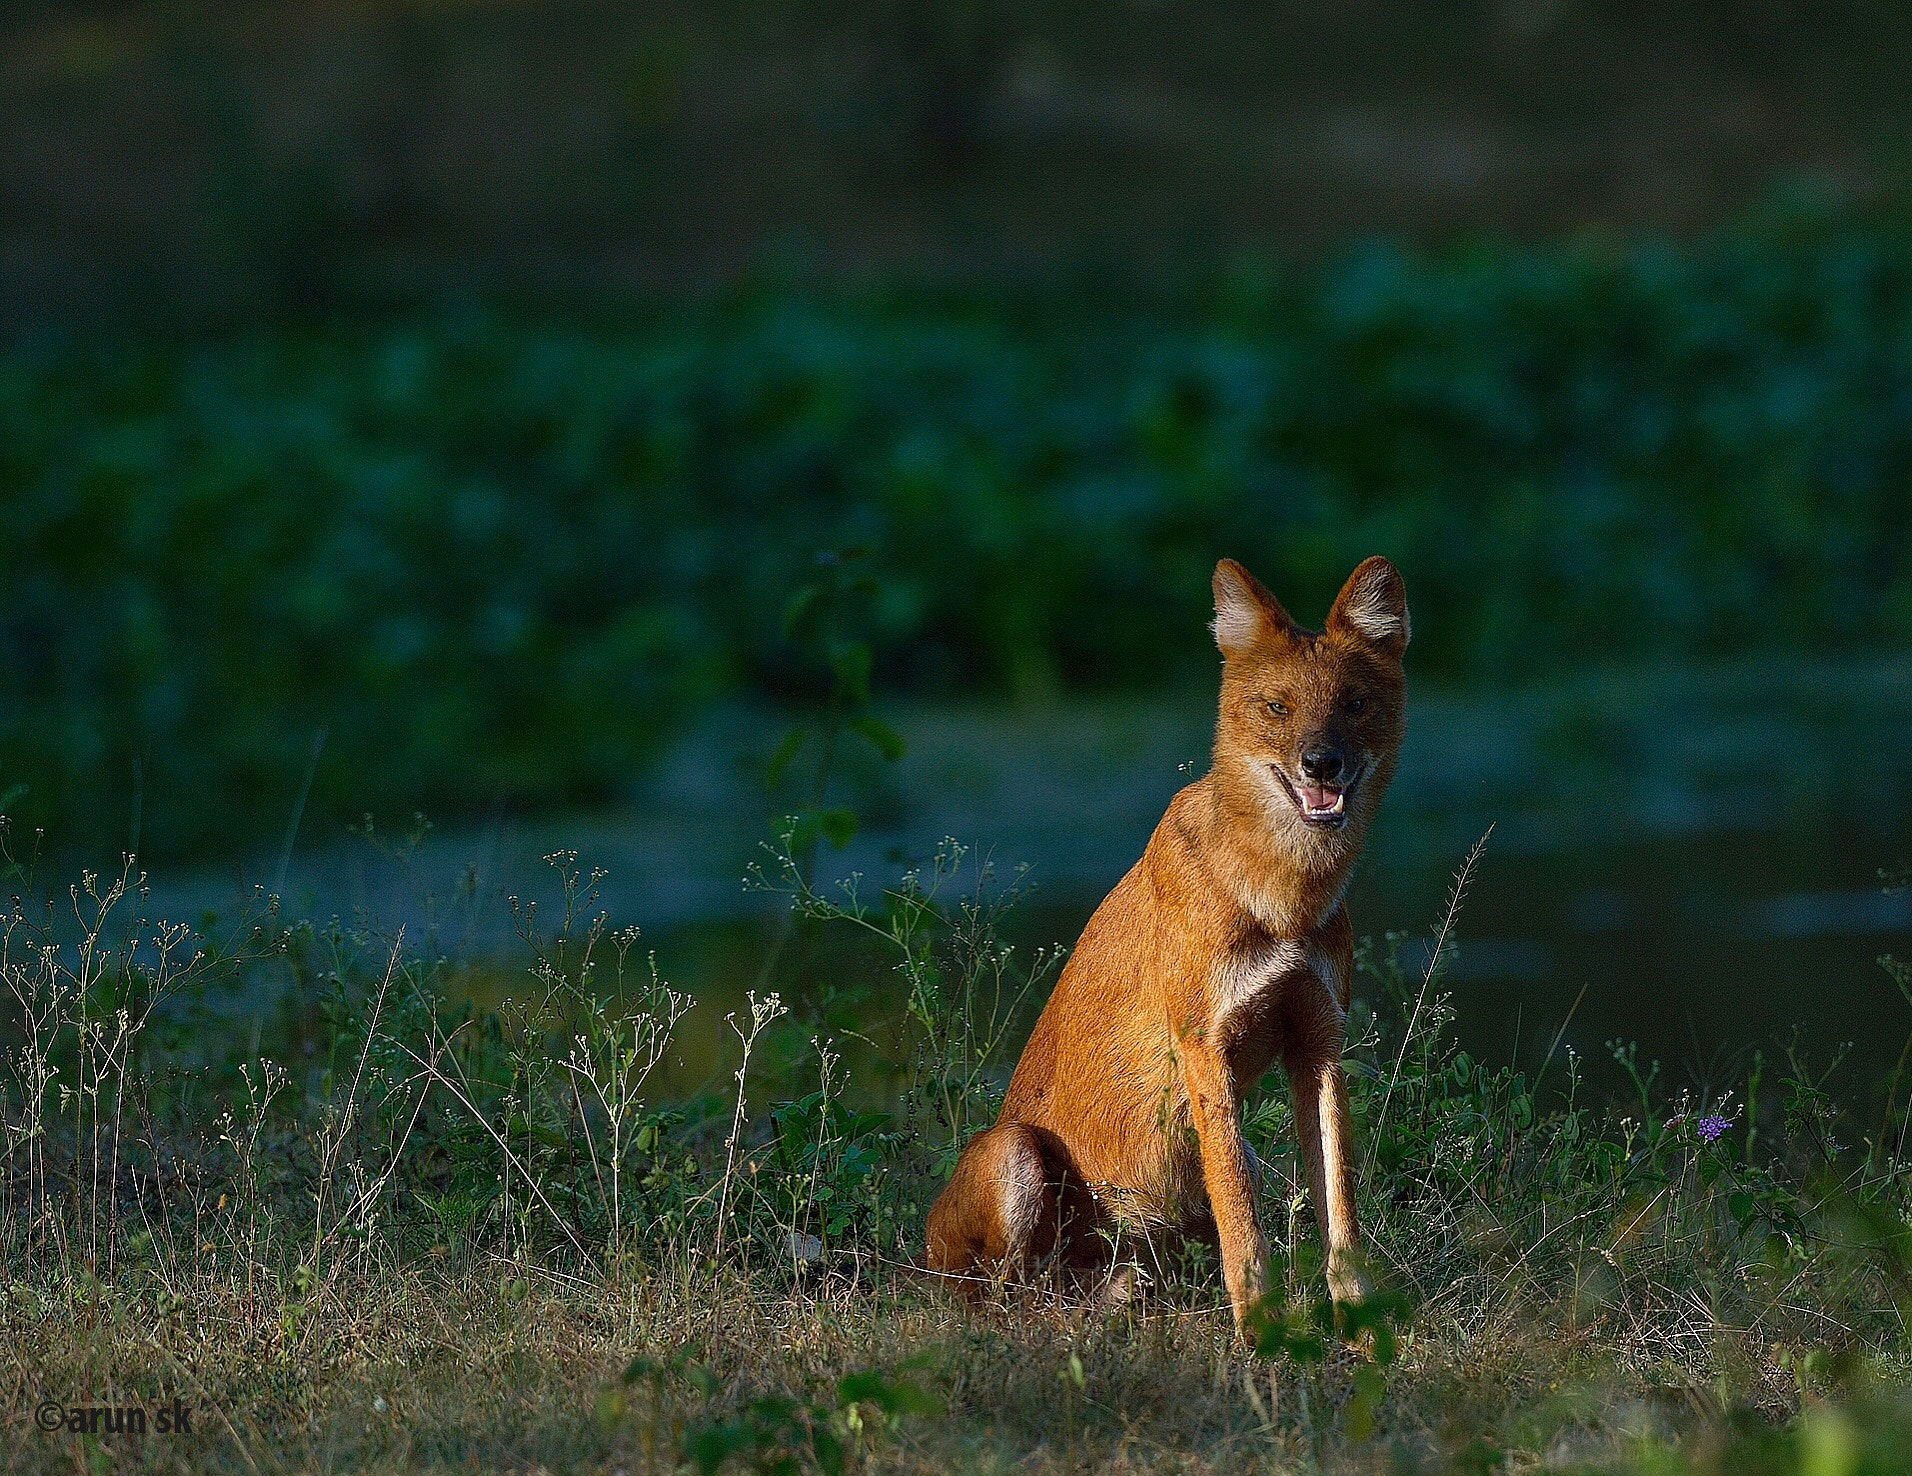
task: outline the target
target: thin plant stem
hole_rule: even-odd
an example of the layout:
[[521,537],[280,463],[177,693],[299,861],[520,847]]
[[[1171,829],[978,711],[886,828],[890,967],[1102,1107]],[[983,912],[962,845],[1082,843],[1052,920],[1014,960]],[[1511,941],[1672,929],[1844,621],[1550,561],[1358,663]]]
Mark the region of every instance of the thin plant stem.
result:
[[1373,1156],[1385,1126],[1391,1101],[1428,992],[1444,964],[1452,933],[1474,872],[1494,829],[1491,824],[1469,850],[1450,887],[1444,912],[1426,968],[1393,1065],[1364,1160],[1363,1177],[1371,1170]]

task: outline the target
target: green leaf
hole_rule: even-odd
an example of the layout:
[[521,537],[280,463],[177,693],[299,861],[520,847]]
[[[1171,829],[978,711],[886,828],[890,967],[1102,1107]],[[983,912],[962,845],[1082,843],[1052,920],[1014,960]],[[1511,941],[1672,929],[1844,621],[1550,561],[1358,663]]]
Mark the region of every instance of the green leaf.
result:
[[738,1422],[719,1422],[689,1429],[685,1434],[683,1445],[684,1454],[706,1476],[714,1476],[732,1455],[746,1451],[753,1442],[748,1431]]
[[622,1382],[627,1385],[633,1384],[658,1372],[661,1366],[658,1362],[644,1355],[637,1355],[631,1360],[622,1376]]
[[780,783],[790,764],[795,758],[809,737],[808,729],[796,726],[787,733],[768,761],[766,767],[766,785],[773,787]]
[[811,584],[799,588],[786,603],[782,619],[782,629],[786,639],[794,637],[819,601],[822,591],[819,585]]
[[1353,1342],[1365,1334],[1368,1338],[1375,1366],[1386,1367],[1395,1360],[1397,1349],[1396,1322],[1405,1320],[1407,1303],[1399,1294],[1378,1293],[1362,1301],[1342,1304],[1335,1309],[1343,1337]]
[[1287,1340],[1286,1350],[1291,1358],[1300,1365],[1322,1361],[1326,1355],[1326,1345],[1324,1339],[1312,1334],[1291,1334]]
[[1380,1368],[1370,1363],[1357,1367],[1353,1376],[1353,1391],[1346,1408],[1346,1428],[1351,1439],[1357,1442],[1364,1442],[1373,1436],[1375,1425],[1375,1417],[1386,1395],[1386,1379]]
[[904,740],[891,727],[871,715],[854,720],[848,727],[864,738],[887,760],[893,762],[901,759],[906,751]]
[[847,846],[857,833],[858,821],[854,811],[843,807],[837,807],[822,812],[816,817],[820,832],[833,848],[840,850]]
[[939,1400],[908,1380],[893,1378],[877,1369],[846,1375],[838,1384],[840,1406],[845,1408],[858,1403],[873,1403],[889,1415],[914,1414],[935,1414],[940,1408]]
[[869,701],[869,686],[873,659],[870,646],[865,642],[851,641],[836,647],[831,654],[831,664],[842,696],[851,706],[860,707]]
[[848,1375],[841,1379],[838,1386],[839,1402],[843,1406],[864,1402],[872,1402],[887,1410],[890,1406],[890,1386],[887,1378],[881,1371],[871,1370]]
[[826,1426],[819,1424],[811,1431],[811,1444],[816,1463],[823,1476],[840,1476],[844,1469],[844,1452],[843,1443],[835,1433]]

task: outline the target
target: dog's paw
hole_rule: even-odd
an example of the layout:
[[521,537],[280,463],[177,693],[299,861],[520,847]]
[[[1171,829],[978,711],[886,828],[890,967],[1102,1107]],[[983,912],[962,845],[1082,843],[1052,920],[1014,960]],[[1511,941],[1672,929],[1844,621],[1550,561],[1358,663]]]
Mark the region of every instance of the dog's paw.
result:
[[1139,1270],[1135,1265],[1126,1263],[1111,1267],[1097,1289],[1096,1302],[1105,1310],[1119,1309],[1135,1301],[1141,1292],[1143,1283]]
[[1338,1252],[1330,1259],[1327,1271],[1330,1292],[1335,1303],[1343,1305],[1364,1303],[1372,1298],[1374,1290],[1372,1283],[1359,1256],[1345,1252]]

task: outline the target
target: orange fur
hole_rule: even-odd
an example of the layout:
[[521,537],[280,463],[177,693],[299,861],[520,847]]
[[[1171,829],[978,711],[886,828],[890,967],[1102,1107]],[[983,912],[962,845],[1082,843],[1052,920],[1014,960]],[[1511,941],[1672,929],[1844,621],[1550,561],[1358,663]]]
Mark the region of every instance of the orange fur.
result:
[[1329,1285],[1338,1301],[1365,1296],[1354,1203],[1348,1099],[1340,1061],[1353,962],[1353,933],[1341,896],[1397,757],[1404,730],[1403,654],[1410,634],[1402,579],[1387,560],[1371,557],[1352,573],[1320,634],[1303,630],[1242,566],[1226,559],[1215,569],[1216,635],[1224,660],[1212,770],[1176,795],[1140,859],[1093,915],[1019,1059],[998,1124],[972,1141],[928,1217],[928,1263],[934,1271],[1026,1274],[1045,1261],[1086,1266],[1107,1253],[1101,1230],[1214,1230],[1237,1323],[1265,1289],[1268,1253],[1255,1202],[1258,1166],[1240,1128],[1241,1093],[1279,1058],[1293,1089],[1297,1135],[1327,1248]]

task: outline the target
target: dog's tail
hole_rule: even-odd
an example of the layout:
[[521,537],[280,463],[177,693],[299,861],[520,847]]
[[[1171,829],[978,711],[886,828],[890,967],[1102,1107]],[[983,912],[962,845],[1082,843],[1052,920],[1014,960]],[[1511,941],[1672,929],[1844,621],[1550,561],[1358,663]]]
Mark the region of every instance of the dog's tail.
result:
[[973,1294],[998,1287],[1001,1279],[973,1271],[951,1271],[937,1270],[917,1260],[900,1260],[878,1256],[878,1264],[897,1282],[925,1289],[931,1288]]

